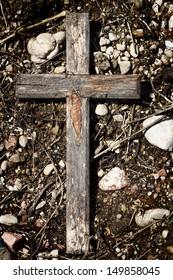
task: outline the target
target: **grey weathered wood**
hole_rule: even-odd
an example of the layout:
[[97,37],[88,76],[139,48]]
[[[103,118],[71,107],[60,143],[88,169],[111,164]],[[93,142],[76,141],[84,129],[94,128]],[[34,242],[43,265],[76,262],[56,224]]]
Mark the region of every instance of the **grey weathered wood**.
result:
[[[67,253],[83,253],[89,251],[89,196],[89,120],[89,102],[88,98],[80,98],[80,92],[76,91],[76,87],[74,83],[74,89],[72,88],[70,96],[67,99],[67,127],[66,131],[67,139],[67,168],[67,193],[66,216],[66,249]],[[66,43],[67,49],[67,64],[66,66],[68,74],[89,74],[89,18],[88,14],[83,13],[81,14],[68,14],[66,23],[67,33],[66,37],[67,39]]]
[[66,39],[67,55],[67,65],[66,67],[67,75],[54,75],[42,74],[36,75],[23,74],[18,77],[16,87],[16,94],[18,98],[29,99],[50,99],[67,98],[67,158],[66,162],[67,172],[67,198],[66,221],[66,249],[67,253],[86,253],[89,249],[89,236],[90,232],[89,225],[89,179],[89,98],[140,99],[140,82],[137,75],[106,76],[104,75],[89,75],[89,21],[88,14],[83,13],[79,14],[67,14],[66,19],[67,34]]
[[54,99],[59,98],[63,98],[69,96],[73,87],[80,92],[81,97],[103,98],[130,99],[136,99],[140,98],[140,81],[138,75],[114,75],[110,76],[100,75],[72,75],[64,76],[66,75],[44,74],[41,75],[39,74],[32,75],[28,74],[23,74],[18,77],[17,81],[16,88],[17,97],[25,99],[32,98],[43,98],[45,99],[50,98]]

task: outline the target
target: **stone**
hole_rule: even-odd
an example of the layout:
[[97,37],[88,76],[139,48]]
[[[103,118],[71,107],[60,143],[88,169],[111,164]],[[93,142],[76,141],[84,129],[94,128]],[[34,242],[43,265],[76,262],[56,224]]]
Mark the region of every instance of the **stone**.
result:
[[[163,150],[167,150],[172,151],[173,147],[173,120],[163,120],[149,128],[145,131],[144,132],[145,137],[149,143],[153,145],[158,147]],[[143,126],[144,128],[149,125],[160,119],[163,116],[159,115],[161,116],[154,116],[147,119],[143,122]]]
[[166,48],[173,50],[173,41],[167,40],[165,40],[165,44]]
[[158,221],[164,218],[165,217],[169,216],[170,212],[169,210],[161,208],[154,208],[156,209],[152,209],[146,210],[143,214],[142,212],[138,212],[135,216],[135,220],[136,224],[140,227],[146,227],[153,223]]
[[120,69],[122,75],[123,73],[123,75],[128,73],[131,67],[131,62],[129,61],[123,61],[119,60],[118,62]]
[[28,42],[27,49],[30,54],[35,56],[39,58],[46,58],[47,55],[52,51],[53,51],[56,46],[56,41],[52,34],[48,33],[41,33],[36,37],[32,37]]
[[99,187],[104,191],[108,191],[113,190],[111,191],[118,190],[127,186],[128,184],[128,182],[125,176],[125,174],[124,170],[123,170],[118,167],[115,167],[112,169],[106,174],[103,177],[99,182]]
[[18,177],[15,181],[14,188],[13,186],[14,191],[20,191],[22,188],[22,184],[20,179]]
[[55,249],[50,252],[50,256],[55,257],[55,258],[59,256],[59,250],[57,249]]
[[25,135],[21,135],[19,138],[19,143],[21,147],[25,148],[27,144],[28,140],[26,136]]
[[104,46],[109,44],[110,42],[110,40],[104,37],[100,37],[100,41],[99,42],[100,46]]
[[168,58],[172,58],[173,55],[172,50],[168,49],[166,49],[165,48],[164,53]]
[[106,55],[107,53],[110,57],[113,53],[113,48],[114,47],[110,46],[106,49]]
[[9,157],[9,162],[17,163],[20,162],[20,154],[18,153],[16,153],[12,155]]
[[109,36],[108,34],[109,38],[109,40],[112,41],[116,41],[117,39],[117,35],[112,32],[109,32]]
[[163,229],[162,234],[163,239],[166,239],[168,235],[169,231],[168,230],[164,230]]
[[2,238],[5,243],[11,251],[15,252],[18,248],[19,247],[20,247],[23,240],[24,240],[24,236],[22,234],[9,232],[4,232],[2,236]]
[[169,65],[170,61],[169,57],[168,57],[164,54],[161,55],[161,60],[164,65]]
[[49,164],[45,167],[43,171],[44,175],[46,175],[47,176],[51,174],[54,169],[54,165],[55,164],[51,163]]
[[17,217],[11,214],[4,214],[6,215],[1,215],[0,218],[0,224],[9,225],[7,226],[13,225],[18,223],[18,219],[16,218]]
[[95,113],[96,115],[103,116],[107,115],[108,111],[108,109],[106,105],[104,104],[99,104],[96,106]]
[[6,171],[8,165],[8,161],[6,160],[4,160],[1,164],[1,168],[0,166],[1,170]]
[[66,70],[64,66],[57,66],[54,70],[54,74],[60,74],[65,73],[65,69]]
[[61,31],[54,34],[48,33],[42,33],[40,34],[36,37],[32,37],[28,42],[27,49],[29,53],[31,56],[31,60],[35,63],[41,63],[45,61],[47,59],[49,60],[56,56],[59,52],[60,48],[60,44],[65,40],[65,32],[63,31]]
[[113,115],[113,120],[117,122],[123,122],[124,118],[123,119],[123,115],[119,114],[115,114],[117,115]]
[[46,202],[46,201],[43,200],[42,202],[41,200],[40,204],[39,202],[35,209],[37,210],[45,206]]
[[117,50],[121,51],[125,51],[126,47],[125,43],[119,44],[121,43],[117,44],[116,45]]
[[168,25],[170,30],[173,29],[173,15],[171,15],[170,19],[169,17]]
[[58,44],[62,43],[65,39],[66,33],[64,31],[60,31],[58,32],[53,34],[53,36],[55,39],[57,44]]
[[8,139],[4,141],[4,145],[7,151],[8,150],[12,148],[15,148],[17,144],[17,140],[16,136],[12,135],[10,135]]
[[121,50],[114,49],[113,54],[113,56],[115,59],[119,57],[121,52],[119,51]]

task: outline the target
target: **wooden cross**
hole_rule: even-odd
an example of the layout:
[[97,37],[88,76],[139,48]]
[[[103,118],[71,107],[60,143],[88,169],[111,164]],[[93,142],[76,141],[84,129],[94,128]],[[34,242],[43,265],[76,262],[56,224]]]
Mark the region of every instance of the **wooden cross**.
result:
[[90,193],[89,156],[89,101],[90,97],[94,98],[125,99],[140,99],[140,82],[137,75],[89,75],[90,43],[89,17],[88,13],[67,13],[66,18],[66,75],[46,74],[23,74],[18,77],[16,88],[16,93],[18,98],[27,99],[52,99],[66,98],[67,102],[66,116],[67,118],[66,130],[67,146],[66,158],[67,190],[66,221],[66,249],[67,253],[74,254],[86,253],[89,249],[90,226],[90,212],[89,197]]

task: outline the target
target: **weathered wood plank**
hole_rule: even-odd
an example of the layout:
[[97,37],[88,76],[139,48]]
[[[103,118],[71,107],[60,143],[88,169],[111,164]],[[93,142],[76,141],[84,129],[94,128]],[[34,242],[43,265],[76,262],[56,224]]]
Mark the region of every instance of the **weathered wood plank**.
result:
[[[75,96],[67,99],[67,157],[67,188],[66,231],[66,249],[67,253],[83,253],[88,251],[89,247],[89,235],[90,227],[89,229],[90,222],[89,211],[90,201],[89,178],[89,100],[86,98],[81,100],[79,99],[73,100]],[[81,102],[80,106],[74,115],[78,115],[78,119],[76,121],[80,121],[81,116],[81,123],[76,125],[76,130],[74,123],[75,123],[75,116],[73,121],[72,113],[73,103],[77,101]]]
[[[76,90],[75,84],[69,88],[67,102],[67,127],[66,131],[67,139],[67,167],[66,165],[67,173],[67,194],[66,217],[66,249],[67,253],[86,253],[89,249],[89,224],[90,226],[89,217],[89,200],[90,202],[89,177],[89,102],[88,98],[81,98]],[[67,73],[72,74],[89,74],[89,19],[88,14],[80,13],[82,14],[68,14],[66,19],[67,31],[67,43],[66,41],[67,49]]]
[[81,97],[103,98],[130,99],[140,99],[140,81],[138,75],[115,75],[111,76],[99,75],[78,75],[74,76],[72,75],[64,76],[66,75],[38,74],[33,75],[27,74],[23,74],[18,77],[16,87],[16,94],[18,98],[28,99],[33,98],[45,98],[43,99],[51,98],[55,99],[59,98],[63,98],[69,96],[70,92],[75,89],[77,91],[78,91]]
[[90,39],[89,14],[87,13],[67,13],[66,18],[66,51],[68,55],[67,54],[66,63],[66,70],[67,74],[89,74],[89,66],[90,44]]

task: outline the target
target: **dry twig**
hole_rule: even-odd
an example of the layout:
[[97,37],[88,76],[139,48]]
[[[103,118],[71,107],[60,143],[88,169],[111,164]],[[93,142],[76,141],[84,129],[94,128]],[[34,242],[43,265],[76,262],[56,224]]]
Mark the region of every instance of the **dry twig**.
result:
[[30,30],[41,25],[51,21],[57,19],[61,17],[64,17],[66,15],[66,11],[62,11],[62,12],[56,15],[43,20],[39,22],[29,26],[23,27],[21,27],[5,38],[1,40],[0,39],[0,44],[2,44],[9,40],[10,39],[16,36],[16,34],[19,34],[26,30]]

